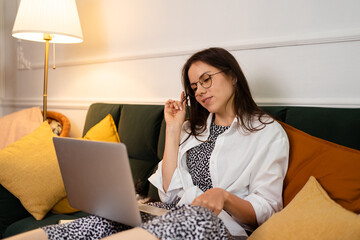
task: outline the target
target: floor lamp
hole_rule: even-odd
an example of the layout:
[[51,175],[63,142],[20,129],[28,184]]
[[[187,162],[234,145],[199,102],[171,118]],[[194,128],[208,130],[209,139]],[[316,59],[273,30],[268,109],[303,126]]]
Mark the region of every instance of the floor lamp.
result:
[[21,0],[18,10],[13,29],[12,36],[21,39],[40,42],[45,42],[44,80],[43,99],[43,114],[44,122],[47,118],[47,96],[48,74],[49,43],[78,43],[83,41],[83,37],[78,14],[75,0]]

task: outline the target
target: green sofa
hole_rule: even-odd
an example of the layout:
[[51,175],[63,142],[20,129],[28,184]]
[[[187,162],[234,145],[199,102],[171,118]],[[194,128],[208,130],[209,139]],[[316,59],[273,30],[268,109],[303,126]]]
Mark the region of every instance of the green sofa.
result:
[[[157,164],[162,158],[164,149],[165,127],[165,123],[163,117],[163,105],[143,105],[121,104],[96,103],[91,105],[88,111],[83,132],[83,136],[93,126],[110,113],[113,117],[118,130],[121,142],[126,144],[128,152],[135,185],[138,193],[144,196],[149,196],[153,200],[158,200],[157,190],[146,179],[156,170]],[[360,108],[334,108],[312,107],[276,106],[263,106],[264,110],[281,121],[312,135],[341,145],[360,150]],[[58,215],[50,213],[41,221],[36,221],[23,207],[18,199],[0,185],[0,237],[7,237],[39,227],[50,224],[55,224],[61,219],[72,219],[88,215],[82,212],[64,215]]]

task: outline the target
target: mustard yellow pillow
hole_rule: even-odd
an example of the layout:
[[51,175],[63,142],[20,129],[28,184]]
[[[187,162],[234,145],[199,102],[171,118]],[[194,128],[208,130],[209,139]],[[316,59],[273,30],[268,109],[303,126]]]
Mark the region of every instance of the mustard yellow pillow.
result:
[[49,125],[46,120],[34,131],[15,142],[0,150],[0,183],[9,191],[20,200],[25,209],[37,220],[41,220],[56,203],[66,195],[52,140],[53,134]]
[[89,130],[83,138],[87,140],[103,141],[114,142],[120,142],[120,140],[115,123],[111,114],[108,114],[107,116]]
[[71,207],[68,201],[68,198],[66,197],[62,199],[52,208],[51,212],[55,214],[67,214],[77,212],[80,210]]
[[[106,117],[90,129],[86,134],[83,139],[99,141],[117,142],[121,142],[120,141],[116,126],[112,117],[110,113]],[[76,209],[71,207],[68,201],[68,200],[67,196],[61,200],[53,207],[52,212],[56,214],[63,214],[77,212],[78,210]]]
[[252,234],[248,239],[251,240],[258,240],[263,239],[270,240],[275,239],[279,240],[286,239],[290,239],[294,240],[301,239],[313,239],[318,240],[322,239],[327,240],[344,239],[351,240],[360,239],[360,217],[354,213],[344,208],[331,199],[326,192],[312,175],[305,185],[287,206],[281,211],[275,214],[255,231]]

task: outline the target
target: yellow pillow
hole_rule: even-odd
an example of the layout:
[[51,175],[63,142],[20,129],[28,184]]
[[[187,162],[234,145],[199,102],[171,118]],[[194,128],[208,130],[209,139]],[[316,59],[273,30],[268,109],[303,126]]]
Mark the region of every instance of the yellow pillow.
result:
[[87,140],[103,141],[114,142],[120,142],[120,140],[115,123],[111,114],[108,114],[106,117],[90,129],[83,138]]
[[66,197],[62,199],[52,208],[51,212],[55,214],[67,214],[77,212],[80,210],[71,207],[68,201],[68,198]]
[[279,240],[286,239],[290,239],[294,240],[301,239],[314,239],[318,240],[344,239],[351,240],[360,239],[360,217],[354,213],[344,208],[331,199],[326,192],[312,175],[303,188],[283,210],[275,214],[255,231],[252,234],[248,239],[251,240],[258,240],[263,239],[270,240],[275,239]]
[[[117,142],[119,143],[120,141],[116,126],[112,117],[110,113],[106,117],[90,129],[86,134],[83,139],[100,141]],[[60,201],[56,204],[52,210],[53,213],[58,214],[63,214],[77,212],[78,210],[74,208],[71,207],[68,201],[68,200],[67,196]]]
[[58,201],[66,196],[64,187],[52,139],[54,135],[47,121],[44,121],[36,130],[15,142],[0,150],[0,183],[9,191],[20,200],[25,209],[37,220],[41,220]]

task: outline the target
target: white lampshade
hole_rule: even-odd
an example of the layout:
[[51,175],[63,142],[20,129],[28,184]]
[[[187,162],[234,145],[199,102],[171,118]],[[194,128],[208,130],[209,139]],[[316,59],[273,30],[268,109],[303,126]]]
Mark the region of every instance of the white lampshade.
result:
[[78,43],[83,41],[83,37],[78,14],[75,0],[21,0],[20,4],[12,32],[12,36],[21,39],[33,41],[44,42],[44,34],[51,34],[52,38],[50,42],[61,43]]

